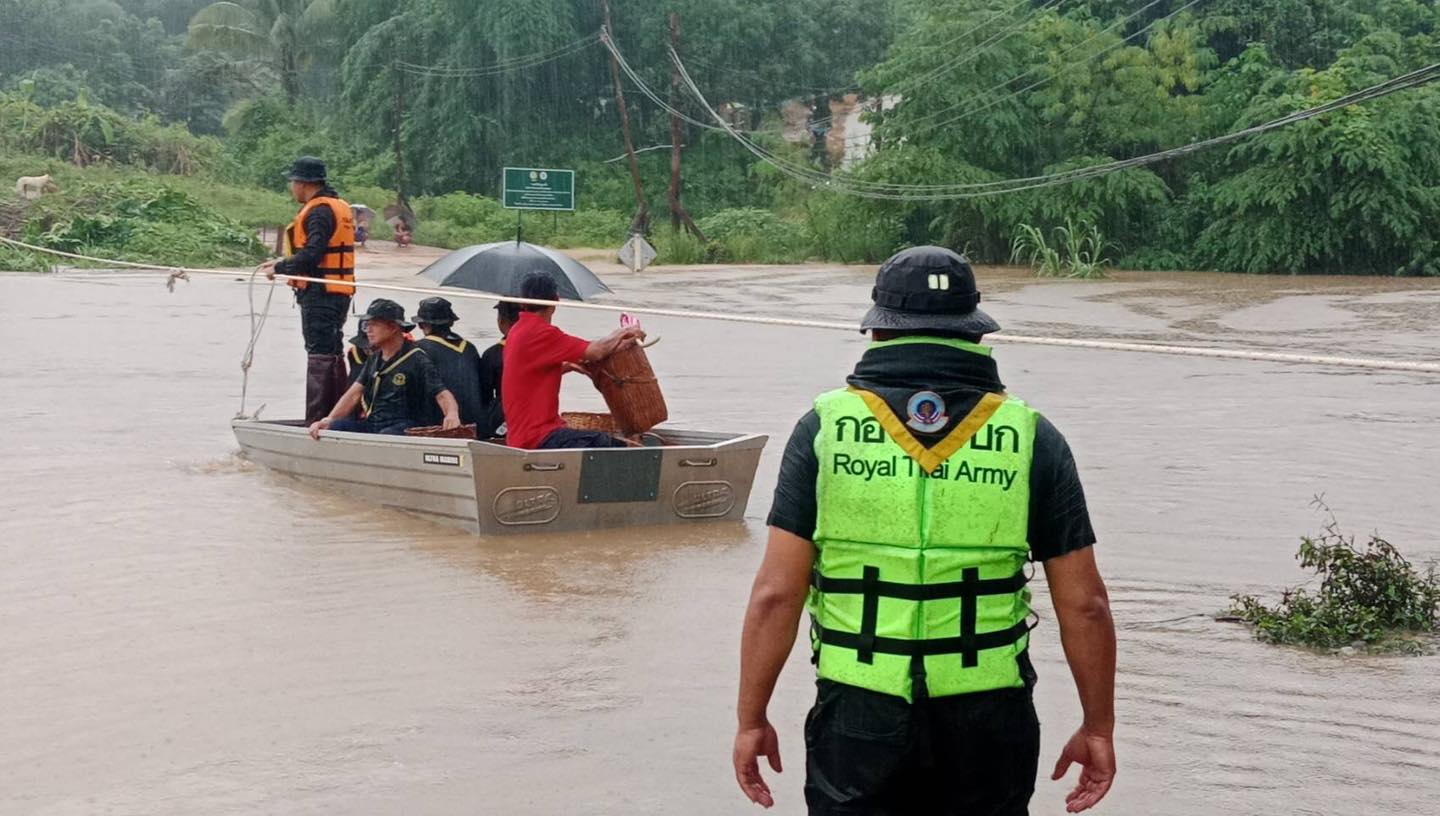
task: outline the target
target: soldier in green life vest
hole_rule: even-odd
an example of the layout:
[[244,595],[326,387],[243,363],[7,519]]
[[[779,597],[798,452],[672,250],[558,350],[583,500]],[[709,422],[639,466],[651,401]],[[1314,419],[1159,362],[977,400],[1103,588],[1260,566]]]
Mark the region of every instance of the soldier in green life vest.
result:
[[821,395],[797,426],[785,451],[769,522],[770,536],[744,621],[737,734],[732,758],[738,784],[750,800],[769,808],[775,799],[759,770],[759,756],[781,771],[778,735],[767,719],[768,702],[796,638],[801,612],[808,607],[810,642],[817,671],[817,700],[806,722],[806,798],[810,814],[1026,814],[1035,785],[1041,734],[1031,694],[1036,678],[1028,653],[1031,627],[1030,562],[1041,562],[1083,712],[1082,724],[1063,748],[1051,778],[1059,780],[1075,762],[1083,768],[1066,804],[1069,812],[1085,811],[1106,796],[1115,775],[1114,712],[1115,637],[1107,595],[1093,555],[1095,539],[1073,455],[1061,433],[1027,404],[1007,393],[983,336],[1000,328],[984,311],[969,262],[947,249],[921,246],[899,253],[881,267],[862,326],[874,339],[844,386]]

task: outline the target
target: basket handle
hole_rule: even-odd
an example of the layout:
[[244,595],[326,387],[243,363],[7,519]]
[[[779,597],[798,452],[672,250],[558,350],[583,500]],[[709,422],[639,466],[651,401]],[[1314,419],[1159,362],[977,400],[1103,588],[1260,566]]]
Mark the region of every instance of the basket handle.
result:
[[707,459],[682,459],[680,463],[680,467],[690,467],[703,468],[714,467],[719,461],[715,458],[709,458]]
[[541,472],[554,472],[564,470],[564,463],[526,463],[523,467],[524,471]]

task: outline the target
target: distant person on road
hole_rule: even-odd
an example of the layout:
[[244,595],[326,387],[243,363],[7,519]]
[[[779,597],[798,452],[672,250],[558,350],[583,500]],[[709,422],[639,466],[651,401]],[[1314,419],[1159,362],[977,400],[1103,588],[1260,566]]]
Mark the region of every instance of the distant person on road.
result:
[[303,206],[284,234],[285,257],[262,265],[271,281],[277,274],[326,279],[326,283],[313,285],[307,281],[291,281],[300,310],[302,332],[308,357],[306,383],[305,422],[311,423],[326,415],[346,389],[348,380],[344,356],[343,328],[354,292],[356,232],[353,211],[328,183],[325,161],[309,156],[296,159],[288,174],[292,197]]
[[792,650],[802,610],[809,608],[811,649],[818,676],[816,701],[806,722],[806,799],[810,814],[1027,814],[1036,779],[1041,733],[1031,692],[1036,680],[1028,649],[1032,623],[1027,566],[1042,562],[1065,653],[1079,694],[1084,720],[1061,752],[1052,777],[1059,780],[1074,762],[1083,766],[1078,783],[1066,798],[1069,812],[1088,810],[1106,796],[1115,776],[1114,724],[1115,635],[1105,586],[1095,562],[1093,532],[1075,461],[1062,434],[1032,408],[1007,393],[983,336],[1000,328],[983,310],[972,269],[960,255],[935,246],[901,251],[881,266],[862,327],[874,340],[843,387],[823,394],[797,426],[784,453],[769,522],[769,544],[755,581],[743,627],[737,729],[732,758],[737,783],[749,800],[769,808],[775,801],[759,770],[759,756],[780,772],[779,739],[766,714],[776,681]]
[[311,436],[319,440],[322,430],[401,435],[411,428],[423,425],[432,405],[438,406],[443,416],[442,427],[451,430],[461,425],[458,406],[453,395],[445,386],[432,362],[404,333],[414,326],[405,323],[404,307],[387,299],[376,299],[362,317],[371,352],[356,382],[350,386],[329,415],[310,425]]
[[509,333],[520,317],[520,305],[501,301],[495,305],[497,326],[502,339],[488,348],[481,357],[481,398],[484,421],[477,431],[478,438],[486,439],[504,436],[507,430],[504,413],[503,390],[504,351]]
[[[518,320],[508,334],[504,350],[502,394],[508,446],[527,449],[584,448],[613,448],[630,447],[626,442],[603,432],[578,430],[567,427],[558,410],[562,375],[573,367],[606,359],[625,345],[645,338],[644,332],[637,326],[621,328],[603,339],[592,342],[566,334],[552,323],[555,306],[522,305]],[[549,272],[531,272],[522,281],[520,297],[534,300],[559,301],[558,286]]]
[[482,404],[482,359],[475,345],[454,331],[453,326],[459,319],[449,301],[442,297],[431,297],[421,301],[413,320],[425,334],[417,343],[438,370],[442,380],[454,396],[459,406],[461,423],[480,425],[484,414]]

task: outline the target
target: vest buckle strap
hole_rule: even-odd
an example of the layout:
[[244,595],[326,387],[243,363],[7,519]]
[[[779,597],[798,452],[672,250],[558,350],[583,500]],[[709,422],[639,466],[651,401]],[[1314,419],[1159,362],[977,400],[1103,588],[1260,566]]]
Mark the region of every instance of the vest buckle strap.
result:
[[[963,637],[938,638],[914,640],[875,636],[871,645],[874,653],[919,657],[964,654],[966,647],[973,648],[976,652],[1009,646],[1024,638],[1032,628],[1028,621],[1022,621],[1006,629],[975,634],[967,643]],[[820,644],[859,651],[861,639],[859,634],[840,631],[819,626],[818,637]]]
[[1012,594],[1024,588],[1029,579],[1023,569],[1007,578],[995,579],[980,579],[976,569],[972,578],[969,570],[962,572],[962,581],[930,584],[908,584],[878,580],[878,568],[866,567],[863,575],[868,576],[871,569],[876,569],[876,581],[867,584],[866,578],[837,578],[825,576],[817,570],[812,573],[812,585],[821,592],[827,594],[866,594],[871,591],[880,596],[910,601],[931,601],[980,596]]

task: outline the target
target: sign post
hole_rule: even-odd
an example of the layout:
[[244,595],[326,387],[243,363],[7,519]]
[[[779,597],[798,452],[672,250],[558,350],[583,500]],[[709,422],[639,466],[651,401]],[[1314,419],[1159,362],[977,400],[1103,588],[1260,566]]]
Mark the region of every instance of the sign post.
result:
[[502,179],[502,207],[517,210],[517,244],[521,241],[523,233],[523,210],[554,211],[575,211],[575,174],[574,170],[541,168],[504,167]]

